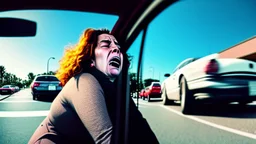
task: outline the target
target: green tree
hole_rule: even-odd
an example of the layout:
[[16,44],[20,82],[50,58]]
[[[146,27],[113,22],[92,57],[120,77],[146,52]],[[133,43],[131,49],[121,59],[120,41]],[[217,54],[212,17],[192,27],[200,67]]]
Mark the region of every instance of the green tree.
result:
[[49,70],[48,75],[55,75],[56,73],[52,71],[50,71]]
[[28,80],[31,81],[33,81],[35,77],[35,75],[31,72],[26,76],[28,76]]
[[137,73],[129,73],[130,81],[130,92],[131,94],[137,92],[139,92],[143,87],[142,78],[140,77],[138,82],[137,80]]
[[31,72],[30,73],[29,72],[27,76],[28,78],[26,85],[27,86],[29,86],[32,82],[34,79],[36,75]]
[[11,73],[6,72],[4,75],[4,80],[3,85],[10,84],[11,82]]
[[4,76],[6,72],[5,67],[2,65],[0,65],[0,85],[3,84]]
[[136,92],[136,89],[137,85],[136,87],[137,83],[137,78],[136,73],[131,73],[129,74],[130,78],[130,92],[132,93]]

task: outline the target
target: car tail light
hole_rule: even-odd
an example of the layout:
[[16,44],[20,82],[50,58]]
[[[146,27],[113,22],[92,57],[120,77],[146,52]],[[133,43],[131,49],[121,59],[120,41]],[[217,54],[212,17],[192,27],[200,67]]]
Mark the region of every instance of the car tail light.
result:
[[162,88],[153,86],[151,90],[151,92],[158,92],[162,90],[160,89]]
[[32,88],[40,86],[40,83],[36,82],[32,85]]
[[216,74],[218,72],[219,68],[218,62],[214,59],[211,59],[207,64],[204,70],[205,73],[208,74]]

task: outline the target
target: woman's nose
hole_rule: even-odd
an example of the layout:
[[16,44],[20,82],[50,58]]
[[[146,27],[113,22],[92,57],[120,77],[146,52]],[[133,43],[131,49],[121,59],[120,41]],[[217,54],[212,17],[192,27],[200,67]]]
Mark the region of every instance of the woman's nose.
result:
[[116,47],[115,47],[112,52],[115,53],[115,52],[119,54],[120,52],[120,50]]

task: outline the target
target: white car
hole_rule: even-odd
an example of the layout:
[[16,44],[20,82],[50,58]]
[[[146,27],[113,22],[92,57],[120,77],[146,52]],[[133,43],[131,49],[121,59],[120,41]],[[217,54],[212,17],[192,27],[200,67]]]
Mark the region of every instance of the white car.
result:
[[187,114],[193,111],[194,105],[197,100],[204,100],[200,102],[219,102],[223,103],[238,102],[243,105],[251,102],[256,100],[256,62],[251,61],[243,59],[233,58],[219,58],[219,54],[215,53],[202,58],[189,58],[183,61],[176,67],[171,75],[167,74],[169,77],[164,80],[162,84],[162,96],[164,105],[171,104],[175,101],[181,101],[181,106],[183,114]]

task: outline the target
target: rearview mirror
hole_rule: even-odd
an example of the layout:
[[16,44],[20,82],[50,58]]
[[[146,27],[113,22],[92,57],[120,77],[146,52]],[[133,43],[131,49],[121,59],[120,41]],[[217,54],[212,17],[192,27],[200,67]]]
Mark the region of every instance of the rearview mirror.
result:
[[36,35],[36,32],[37,26],[36,22],[28,20],[17,18],[11,18],[3,17],[1,18],[0,19],[0,37],[32,37]]
[[170,75],[171,74],[167,73],[163,76],[165,77],[169,77]]

